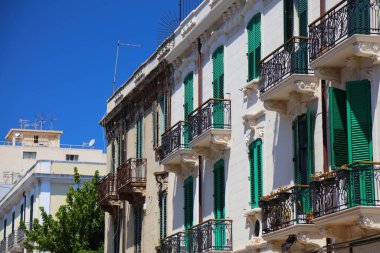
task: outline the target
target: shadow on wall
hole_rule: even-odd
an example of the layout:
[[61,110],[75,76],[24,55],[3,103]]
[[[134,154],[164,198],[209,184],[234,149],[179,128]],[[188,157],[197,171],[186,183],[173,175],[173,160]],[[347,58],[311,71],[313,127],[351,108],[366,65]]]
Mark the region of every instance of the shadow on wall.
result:
[[273,177],[273,189],[276,189],[282,186],[289,185],[293,182],[293,164],[292,159],[293,155],[292,140],[292,131],[291,120],[284,117],[281,117],[279,113],[276,113],[275,126],[273,141],[272,155],[274,168],[273,169],[274,176]]

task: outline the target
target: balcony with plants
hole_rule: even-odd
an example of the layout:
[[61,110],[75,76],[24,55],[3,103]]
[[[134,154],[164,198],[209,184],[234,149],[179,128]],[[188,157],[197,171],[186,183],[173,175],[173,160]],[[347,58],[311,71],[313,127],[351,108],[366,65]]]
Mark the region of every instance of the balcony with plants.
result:
[[122,200],[126,200],[133,204],[140,201],[145,195],[146,182],[147,170],[147,159],[143,158],[131,158],[122,164],[117,168],[117,192]]
[[380,42],[380,0],[365,0],[361,1],[345,0],[340,2],[328,11],[322,16],[309,25],[310,47],[309,46],[310,65],[323,76],[329,76],[334,75],[337,77],[336,69],[345,66],[347,60],[356,56],[365,57],[369,57],[375,64],[380,62],[379,52]]
[[209,155],[211,150],[224,150],[229,149],[231,136],[231,100],[227,99],[211,98],[205,102],[191,113],[188,118],[189,128],[189,146],[195,151],[200,154]]
[[334,227],[346,227],[350,225],[371,230],[377,230],[380,224],[380,198],[379,194],[380,180],[380,163],[372,162],[356,162],[349,165],[344,165],[339,169],[314,175],[310,184],[311,205],[313,210],[313,222],[319,226]]
[[118,205],[119,196],[118,195],[116,189],[116,174],[112,173],[110,173],[104,177],[97,183],[98,195],[98,201],[99,205],[102,210],[107,212],[112,213],[114,210]]

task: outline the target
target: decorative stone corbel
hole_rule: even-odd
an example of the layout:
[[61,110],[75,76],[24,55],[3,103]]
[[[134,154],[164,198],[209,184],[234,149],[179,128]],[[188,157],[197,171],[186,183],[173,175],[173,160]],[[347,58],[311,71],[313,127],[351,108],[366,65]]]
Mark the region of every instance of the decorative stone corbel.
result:
[[380,64],[380,43],[364,42],[357,42],[355,43],[354,44],[354,49],[355,55],[363,57],[371,58],[373,60],[373,64]]
[[311,97],[312,98],[317,98],[318,96],[319,86],[319,82],[310,81],[298,80],[296,81],[295,81],[293,85],[295,90],[300,93],[302,94],[306,94],[306,95]]
[[243,119],[243,123],[248,125],[249,129],[250,127],[251,134],[255,134],[255,132],[257,125],[257,120],[263,116],[265,115],[265,110],[264,108],[260,108],[260,109],[253,113],[244,115],[242,118]]
[[181,166],[184,167],[195,167],[197,163],[197,161],[198,161],[196,156],[192,154],[181,154],[180,158],[181,160]]
[[301,232],[297,234],[297,241],[301,243],[301,244],[305,244],[312,245],[317,248],[322,248],[325,244],[325,239],[321,233],[319,232]]
[[380,217],[376,216],[361,216],[359,220],[359,225],[364,228],[367,229],[371,229],[380,230]]
[[230,148],[230,135],[225,135],[213,134],[211,138],[211,140],[212,148],[222,151]]
[[247,219],[251,226],[255,226],[256,219],[257,220],[261,220],[262,218],[262,212],[261,208],[253,208],[245,213],[244,216]]
[[340,82],[340,73],[339,69],[333,68],[315,68],[314,71],[315,75],[321,79],[323,80],[327,80],[331,81],[335,84],[339,84]]
[[267,110],[271,111],[275,111],[281,114],[284,114],[284,116],[287,112],[287,102],[282,100],[268,100],[264,101],[264,108]]
[[260,91],[259,90],[260,84],[260,80],[258,79],[254,79],[250,81],[242,88],[242,90],[244,93],[244,97],[247,98],[255,91],[256,92]]
[[168,187],[168,177],[169,173],[166,171],[162,171],[158,172],[154,172],[154,174],[157,184],[159,194],[160,193],[164,191],[167,191]]

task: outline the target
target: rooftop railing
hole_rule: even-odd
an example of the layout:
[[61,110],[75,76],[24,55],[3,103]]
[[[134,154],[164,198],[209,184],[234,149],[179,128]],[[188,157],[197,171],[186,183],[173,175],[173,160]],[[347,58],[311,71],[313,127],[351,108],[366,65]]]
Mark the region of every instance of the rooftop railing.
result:
[[309,25],[309,35],[311,43],[309,51],[310,55],[310,61],[313,61],[351,36],[355,34],[362,34],[366,35],[375,34],[380,34],[380,0],[365,0],[359,1],[349,0],[345,0],[340,2],[322,16]]

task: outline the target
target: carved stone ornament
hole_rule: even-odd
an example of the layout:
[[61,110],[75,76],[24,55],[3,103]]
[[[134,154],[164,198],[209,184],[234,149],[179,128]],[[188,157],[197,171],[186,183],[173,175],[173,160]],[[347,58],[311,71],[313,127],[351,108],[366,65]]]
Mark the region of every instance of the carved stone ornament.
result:
[[324,80],[328,80],[333,82],[334,83],[340,83],[340,73],[339,69],[333,68],[315,68],[314,71],[315,75],[321,79]]
[[318,82],[310,81],[304,81],[298,80],[294,82],[294,89],[299,93],[308,95],[314,98],[318,97],[319,85],[319,83]]
[[159,171],[161,172],[156,172],[154,173],[156,180],[159,192],[166,191],[168,190],[168,172],[164,171]]
[[244,218],[245,216],[246,218],[251,225],[252,226],[254,226],[256,221],[257,220],[261,220],[262,218],[262,212],[261,208],[253,208],[244,214]]
[[380,217],[373,216],[375,217],[367,216],[361,216],[359,220],[359,225],[364,228],[369,229],[373,229],[380,230]]
[[137,73],[136,72],[135,78],[135,82],[138,83],[145,77],[145,73],[141,70]]
[[260,84],[260,80],[258,79],[254,79],[250,81],[240,90],[244,92],[245,99],[246,98],[248,98],[254,91],[258,91],[259,89]]
[[196,25],[196,18],[194,17],[182,28],[181,33],[182,37],[183,37],[188,33],[189,33],[192,28]]
[[325,244],[325,240],[321,233],[319,232],[301,232],[297,234],[297,239],[300,243],[305,244],[313,245],[316,247],[320,248],[324,246]]
[[216,149],[217,150],[225,150],[230,148],[230,139],[231,139],[230,135],[225,135],[213,134],[211,144],[212,142],[212,148]]
[[355,55],[363,57],[367,57],[372,59],[373,60],[373,64],[380,64],[380,43],[364,42],[358,42],[354,43],[354,49]]
[[218,4],[219,0],[210,0],[209,3],[209,5],[212,9],[216,4],[217,2]]
[[287,103],[286,101],[278,100],[268,100],[264,101],[264,108],[267,110],[271,111],[275,111],[281,114],[286,114],[287,112]]
[[226,10],[227,11],[223,13],[224,31],[225,34],[233,33],[235,30],[235,29],[240,27],[243,23],[243,18],[239,13],[241,9],[240,1],[238,1],[231,5],[231,7]]

